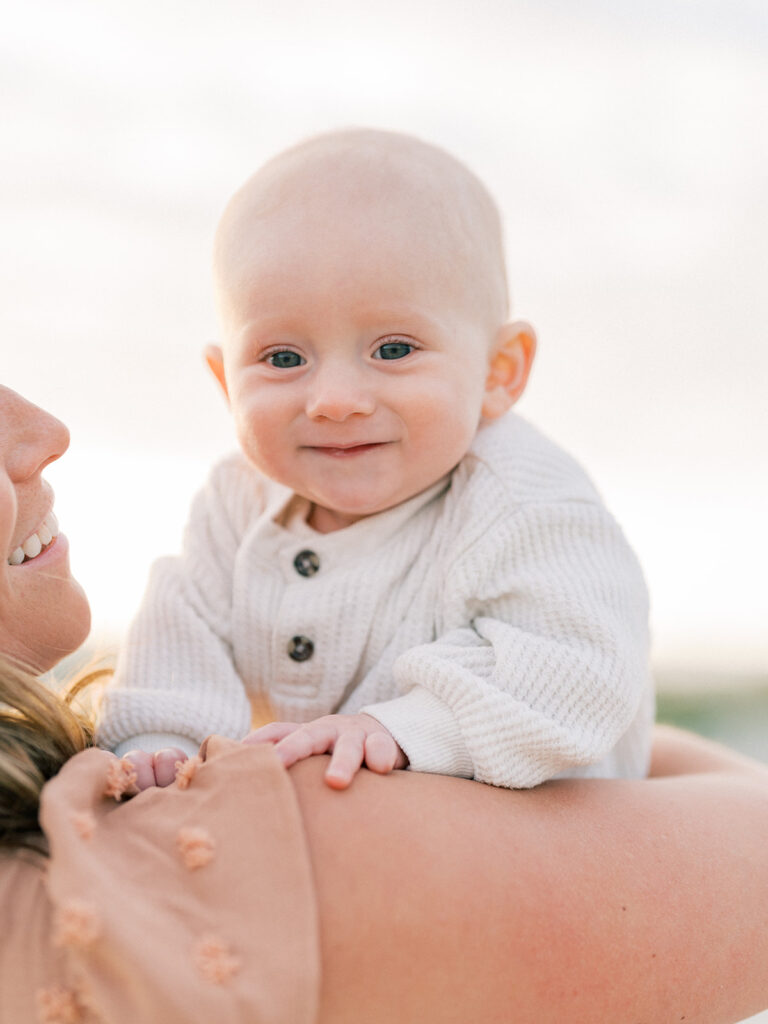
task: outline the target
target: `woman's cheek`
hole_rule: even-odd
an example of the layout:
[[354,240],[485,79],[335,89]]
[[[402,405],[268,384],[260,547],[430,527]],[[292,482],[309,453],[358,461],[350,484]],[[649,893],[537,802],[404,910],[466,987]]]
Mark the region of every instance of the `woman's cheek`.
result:
[[83,643],[89,633],[91,621],[90,607],[83,589],[70,574],[59,578],[43,577],[28,588],[26,593],[18,595],[17,603],[25,628],[21,639],[29,652],[33,667],[43,670],[50,668],[63,657],[75,650]]
[[7,477],[0,469],[0,555],[6,563],[10,541],[16,517],[16,504],[14,492]]

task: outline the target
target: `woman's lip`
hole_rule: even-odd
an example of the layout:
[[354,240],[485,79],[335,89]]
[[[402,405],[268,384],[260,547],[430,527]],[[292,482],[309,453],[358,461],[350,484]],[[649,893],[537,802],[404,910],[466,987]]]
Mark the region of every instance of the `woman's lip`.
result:
[[38,555],[12,568],[27,571],[35,567],[44,567],[54,561],[67,557],[69,549],[68,541],[66,537],[63,533],[59,533]]
[[[34,530],[29,532],[13,549],[23,548],[24,544],[37,534],[40,534],[41,530],[46,526],[49,520],[53,520],[54,527],[51,531],[55,538],[58,534],[58,524],[53,509],[52,502],[50,506],[42,517]],[[47,548],[51,542],[44,546]]]

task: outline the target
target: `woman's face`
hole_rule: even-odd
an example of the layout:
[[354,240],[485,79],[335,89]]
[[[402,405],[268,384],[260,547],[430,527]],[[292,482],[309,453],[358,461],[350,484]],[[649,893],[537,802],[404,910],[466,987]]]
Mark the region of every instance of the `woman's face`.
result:
[[90,629],[90,612],[85,594],[70,573],[67,538],[59,532],[53,512],[53,492],[41,475],[44,468],[63,454],[69,443],[67,427],[8,388],[0,387],[0,652],[19,660],[36,671],[45,671],[81,644]]

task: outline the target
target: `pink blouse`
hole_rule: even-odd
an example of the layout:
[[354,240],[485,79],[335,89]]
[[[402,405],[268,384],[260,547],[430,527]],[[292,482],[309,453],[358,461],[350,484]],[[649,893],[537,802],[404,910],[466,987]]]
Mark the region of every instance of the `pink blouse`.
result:
[[0,904],[3,926],[0,942],[0,1020],[5,1024],[134,1024],[138,1022],[236,1024],[310,1024],[316,1017],[319,986],[318,926],[312,872],[299,809],[290,780],[271,749],[212,737],[203,746],[200,758],[187,762],[172,787],[151,789],[126,800],[132,786],[129,766],[103,750],[90,749],[74,757],[43,789],[41,823],[50,845],[49,860],[24,852],[0,857]]

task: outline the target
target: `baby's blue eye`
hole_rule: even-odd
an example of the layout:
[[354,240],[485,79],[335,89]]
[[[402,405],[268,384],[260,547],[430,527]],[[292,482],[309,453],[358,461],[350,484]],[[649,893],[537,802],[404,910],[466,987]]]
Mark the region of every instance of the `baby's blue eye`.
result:
[[287,350],[272,353],[267,358],[268,363],[277,368],[293,368],[304,364],[305,360],[295,352]]
[[405,342],[386,342],[379,347],[374,353],[374,358],[389,360],[395,360],[402,359],[413,351],[414,346]]

